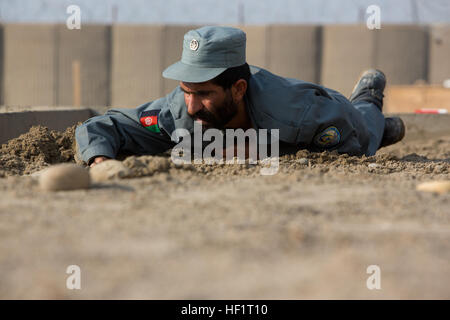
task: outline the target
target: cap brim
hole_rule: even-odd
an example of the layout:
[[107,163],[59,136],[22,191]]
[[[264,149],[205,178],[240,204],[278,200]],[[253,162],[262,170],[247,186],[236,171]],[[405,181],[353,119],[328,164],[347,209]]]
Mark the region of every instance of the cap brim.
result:
[[163,77],[175,80],[186,82],[196,83],[205,82],[210,80],[214,78],[226,70],[228,68],[206,68],[189,65],[180,61],[173,64],[167,68],[162,73]]

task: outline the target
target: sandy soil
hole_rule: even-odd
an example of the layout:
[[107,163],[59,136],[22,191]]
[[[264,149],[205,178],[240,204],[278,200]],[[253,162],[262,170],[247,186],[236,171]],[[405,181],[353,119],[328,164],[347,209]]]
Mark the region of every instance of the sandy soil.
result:
[[[376,157],[358,158],[328,153],[316,154],[303,151],[281,158],[279,174],[261,177],[257,166],[191,166],[176,168],[166,157],[130,157],[123,163],[133,170],[133,178],[115,180],[95,185],[89,190],[46,192],[39,191],[36,172],[51,163],[73,161],[73,127],[62,133],[50,132],[44,128],[34,128],[28,134],[6,144],[0,149],[0,298],[82,298],[217,299],[386,298],[450,298],[450,193],[440,195],[416,191],[416,186],[423,181],[450,179],[450,116],[436,126],[431,118],[414,118],[407,121],[408,130],[406,139],[400,143],[380,150]],[[67,290],[66,285],[66,267],[77,264],[81,269],[81,290]],[[381,272],[381,290],[369,290],[366,285],[368,265],[379,265]]]

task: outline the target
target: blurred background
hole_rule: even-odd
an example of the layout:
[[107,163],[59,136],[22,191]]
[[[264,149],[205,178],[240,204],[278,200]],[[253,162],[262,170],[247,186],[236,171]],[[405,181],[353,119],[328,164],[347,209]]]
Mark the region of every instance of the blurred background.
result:
[[[165,79],[161,75],[162,71],[181,57],[183,35],[189,30],[207,24],[233,25],[243,29],[247,35],[247,61],[277,74],[322,84],[339,91],[348,96],[362,71],[371,67],[382,69],[389,78],[385,111],[390,112],[414,112],[419,109],[450,110],[450,58],[450,0],[399,0],[395,1],[337,0],[218,0],[81,0],[77,1],[55,0],[0,0],[0,106],[110,106],[133,107],[158,98],[173,90],[178,82]],[[66,11],[71,4],[80,7],[81,29],[69,29],[66,23],[71,14]],[[380,7],[381,29],[369,29],[366,24],[372,15],[366,10],[371,4]]]

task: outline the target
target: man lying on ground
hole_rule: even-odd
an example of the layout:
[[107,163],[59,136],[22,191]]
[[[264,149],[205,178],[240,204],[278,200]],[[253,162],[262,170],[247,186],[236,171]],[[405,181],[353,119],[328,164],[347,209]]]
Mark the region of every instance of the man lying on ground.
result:
[[201,124],[203,129],[257,129],[278,130],[279,142],[297,149],[307,149],[313,151],[333,150],[351,155],[374,155],[379,148],[398,142],[403,138],[406,129],[400,117],[384,118],[382,110],[386,77],[380,70],[367,70],[357,83],[349,99],[337,92],[319,85],[295,79],[281,77],[261,68],[250,66],[246,63],[246,35],[242,30],[229,27],[207,26],[185,33],[181,60],[170,66],[163,73],[164,77],[180,81],[179,86],[165,97],[144,104],[134,109],[111,109],[106,114],[89,119],[76,129],[76,138],[81,158],[89,165],[93,166],[107,159],[113,159],[120,153],[143,155],[153,155],[172,149],[181,139],[176,133],[176,129],[185,129],[191,134],[194,130],[194,123]]

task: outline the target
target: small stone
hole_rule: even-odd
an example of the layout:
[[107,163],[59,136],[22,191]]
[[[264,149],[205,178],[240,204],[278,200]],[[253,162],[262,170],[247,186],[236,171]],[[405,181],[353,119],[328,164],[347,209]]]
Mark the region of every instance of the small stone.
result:
[[442,194],[449,192],[450,192],[450,180],[446,180],[448,181],[435,181],[427,182],[419,184],[416,188],[419,191],[428,192],[432,192]]
[[38,175],[39,179],[40,189],[47,191],[73,190],[80,189],[85,189],[89,188],[90,183],[90,179],[89,172],[84,168],[78,165],[66,163],[62,164],[55,165],[45,169]]
[[424,172],[428,174],[432,173],[434,169],[431,165],[429,165],[424,168]]
[[434,168],[433,173],[443,173],[445,170],[444,166],[440,165],[436,165]]
[[301,158],[297,160],[297,164],[298,163],[302,165],[308,165],[309,161],[307,158]]
[[89,173],[91,178],[93,182],[100,182],[109,180],[117,178],[126,178],[131,174],[130,169],[125,166],[121,161],[112,159],[101,162],[90,169]]
[[369,165],[368,163],[368,168],[374,169],[379,167],[380,166],[376,163],[370,163]]

